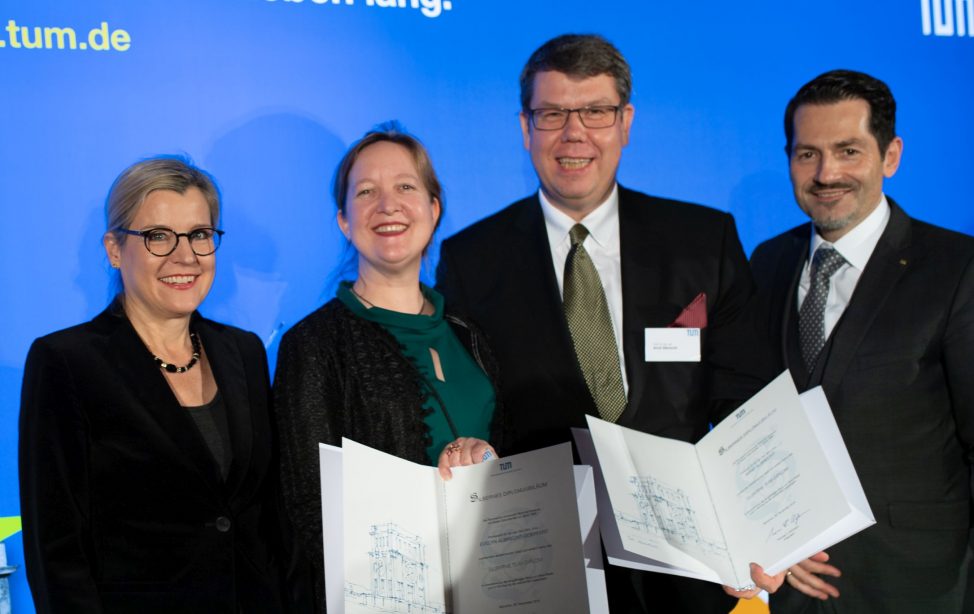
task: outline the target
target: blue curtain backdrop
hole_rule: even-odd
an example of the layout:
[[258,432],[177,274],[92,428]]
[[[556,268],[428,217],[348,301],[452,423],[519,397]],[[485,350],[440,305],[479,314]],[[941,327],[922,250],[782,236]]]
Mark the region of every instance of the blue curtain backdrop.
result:
[[[734,213],[746,248],[803,220],[791,197],[781,125],[785,102],[803,82],[828,69],[847,66],[886,79],[900,102],[899,131],[905,142],[903,164],[886,189],[914,216],[968,233],[974,231],[974,209],[968,203],[974,139],[974,0],[822,0],[816,3],[611,1],[492,2],[477,0],[368,0],[86,0],[0,0],[0,195],[4,297],[0,304],[4,343],[0,344],[0,517],[17,516],[16,427],[24,357],[33,338],[91,318],[109,301],[109,270],[101,245],[104,197],[116,173],[137,159],[160,153],[183,153],[214,174],[222,188],[227,236],[219,253],[217,281],[202,310],[207,316],[256,331],[268,344],[273,364],[278,334],[328,298],[327,279],[340,260],[342,247],[328,193],[333,169],[347,145],[376,123],[397,118],[427,143],[446,190],[445,237],[535,189],[537,184],[519,133],[517,77],[525,59],[543,40],[568,31],[599,32],[617,44],[633,65],[635,120],[620,172],[622,183],[652,193],[706,204]],[[14,611],[32,612],[23,570],[13,576]],[[6,540],[11,563],[23,564],[20,536]]]

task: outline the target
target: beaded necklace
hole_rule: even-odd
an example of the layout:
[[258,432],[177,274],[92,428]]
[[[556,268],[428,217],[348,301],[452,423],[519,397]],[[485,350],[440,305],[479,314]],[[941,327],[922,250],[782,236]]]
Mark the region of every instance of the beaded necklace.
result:
[[191,369],[198,361],[202,352],[201,343],[197,334],[191,331],[190,336],[193,352],[191,359],[185,366],[179,366],[166,362],[158,356],[153,353],[153,359],[160,368],[170,373],[183,373]]

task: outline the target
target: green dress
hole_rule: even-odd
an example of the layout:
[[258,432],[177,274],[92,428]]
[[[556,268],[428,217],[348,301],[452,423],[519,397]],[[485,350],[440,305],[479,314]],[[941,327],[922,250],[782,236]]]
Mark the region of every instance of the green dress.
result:
[[[421,290],[434,309],[433,315],[406,314],[375,307],[367,307],[351,292],[351,283],[343,282],[336,293],[339,300],[357,316],[378,323],[394,336],[402,347],[403,352],[436,392],[445,407],[441,406],[435,395],[430,394],[424,406],[432,411],[424,418],[433,441],[426,451],[431,463],[435,463],[444,447],[457,436],[481,438],[489,441],[490,425],[495,406],[494,389],[489,379],[457,337],[443,315],[443,297],[438,292],[421,284]],[[442,379],[438,376],[433,357],[438,355]],[[456,430],[455,435],[450,426],[451,421]]]

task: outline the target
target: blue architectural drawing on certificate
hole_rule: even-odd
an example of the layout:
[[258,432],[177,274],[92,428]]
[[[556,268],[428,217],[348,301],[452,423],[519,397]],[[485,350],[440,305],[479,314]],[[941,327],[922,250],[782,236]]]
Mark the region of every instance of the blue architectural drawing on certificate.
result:
[[726,545],[722,540],[714,541],[701,533],[696,518],[697,513],[683,489],[667,485],[652,477],[630,476],[629,481],[632,496],[638,511],[638,518],[621,511],[615,513],[619,524],[633,530],[664,538],[668,543],[710,553],[726,552]]
[[427,546],[421,538],[404,530],[395,523],[370,525],[371,547],[369,554],[371,574],[369,587],[346,582],[345,588],[346,608],[386,613],[429,614],[448,614],[444,603],[431,600],[427,593],[429,567],[426,556]]

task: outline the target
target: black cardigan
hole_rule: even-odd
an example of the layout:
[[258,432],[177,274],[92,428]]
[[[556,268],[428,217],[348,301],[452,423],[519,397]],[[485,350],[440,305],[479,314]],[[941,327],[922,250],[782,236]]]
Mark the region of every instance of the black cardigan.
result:
[[[417,463],[428,464],[426,451],[431,441],[425,418],[431,410],[424,407],[432,389],[403,351],[395,337],[379,324],[356,316],[339,299],[333,299],[298,323],[285,334],[280,345],[274,383],[274,397],[281,438],[282,486],[288,513],[302,540],[316,570],[315,578],[320,607],[324,611],[322,536],[318,442],[339,446],[343,437]],[[491,442],[499,451],[503,451],[506,428],[497,392],[498,368],[481,331],[470,323],[454,315],[446,314],[446,319],[459,339],[494,384],[496,404],[491,430]]]

